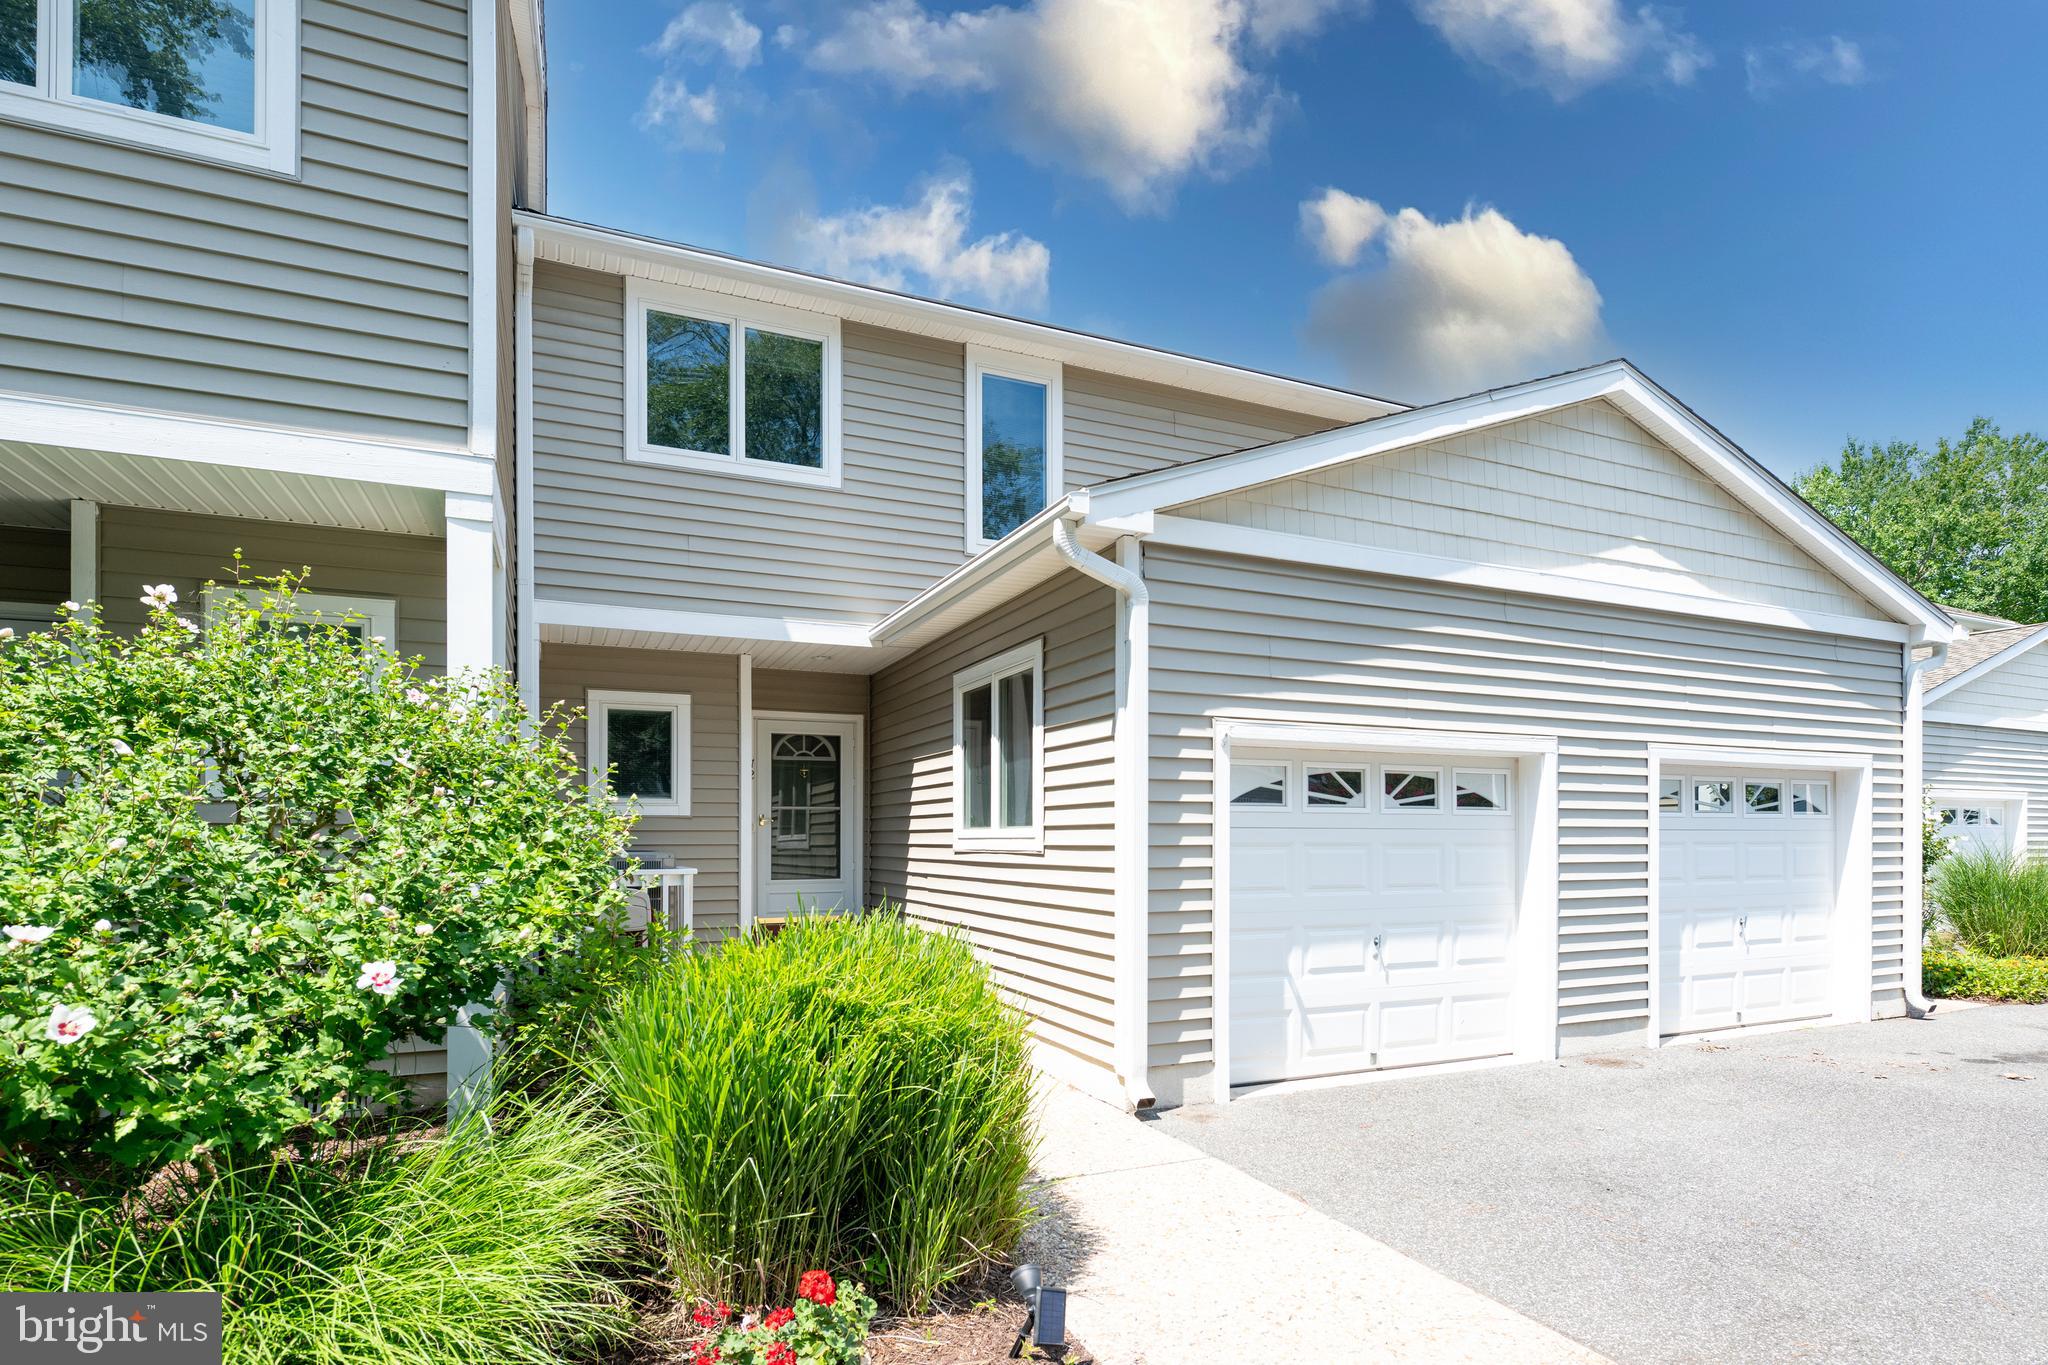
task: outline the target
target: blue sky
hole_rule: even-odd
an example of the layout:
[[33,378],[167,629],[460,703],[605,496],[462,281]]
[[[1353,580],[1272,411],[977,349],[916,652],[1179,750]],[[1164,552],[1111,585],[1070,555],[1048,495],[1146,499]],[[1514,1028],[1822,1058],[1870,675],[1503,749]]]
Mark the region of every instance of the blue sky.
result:
[[1059,0],[960,8],[927,0],[622,0],[549,7],[553,213],[895,286],[1415,402],[1625,354],[1757,456],[1788,475],[1833,456],[1845,438],[1932,440],[1986,414],[2009,430],[2048,428],[2048,184],[2035,63],[2048,45],[2048,5],[1694,2],[1646,8],[1604,0]]

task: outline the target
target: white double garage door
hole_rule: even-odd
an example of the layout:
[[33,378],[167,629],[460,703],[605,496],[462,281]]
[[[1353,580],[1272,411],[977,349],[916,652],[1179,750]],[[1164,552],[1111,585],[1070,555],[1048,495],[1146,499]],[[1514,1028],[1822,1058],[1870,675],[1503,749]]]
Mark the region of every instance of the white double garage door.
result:
[[[1528,830],[1515,761],[1459,757],[1272,754],[1234,758],[1230,772],[1229,1070],[1236,1085],[1500,1056],[1514,1051],[1516,932]],[[1832,786],[1827,780],[1704,770],[1662,779],[1659,792],[1660,912],[1656,972],[1663,1032],[1681,1033],[1829,1014],[1836,849]]]

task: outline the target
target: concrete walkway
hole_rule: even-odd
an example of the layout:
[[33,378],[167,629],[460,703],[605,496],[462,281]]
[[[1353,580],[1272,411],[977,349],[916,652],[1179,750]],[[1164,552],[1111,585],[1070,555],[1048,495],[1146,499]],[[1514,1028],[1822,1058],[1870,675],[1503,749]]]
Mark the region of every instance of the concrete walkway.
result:
[[1047,1093],[1034,1197],[1045,1217],[1027,1237],[1019,1257],[1043,1265],[1047,1283],[1069,1289],[1069,1331],[1105,1365],[1234,1365],[1247,1360],[1449,1362],[1596,1365],[1605,1358],[1146,1123],[1063,1086]]

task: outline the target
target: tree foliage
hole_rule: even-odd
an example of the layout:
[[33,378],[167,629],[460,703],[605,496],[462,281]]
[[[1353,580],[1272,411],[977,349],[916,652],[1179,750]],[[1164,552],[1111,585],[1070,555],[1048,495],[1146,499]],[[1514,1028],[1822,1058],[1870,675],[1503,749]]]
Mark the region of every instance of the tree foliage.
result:
[[1979,417],[1959,440],[1940,439],[1931,453],[1908,441],[1876,446],[1850,441],[1837,461],[1809,472],[1797,483],[1800,494],[1927,596],[1949,605],[2029,623],[2048,619],[2048,441],[2033,433],[2005,436],[1990,420]]
[[481,999],[531,956],[573,952],[614,923],[622,901],[612,863],[625,845],[627,818],[585,795],[554,718],[528,739],[514,689],[499,675],[432,678],[344,621],[279,627],[307,619],[290,579],[250,581],[215,597],[203,632],[166,587],[149,591],[149,622],[133,637],[105,630],[94,606],[67,609],[54,631],[0,641],[0,1147],[45,1163],[85,1155],[140,1168],[214,1149],[262,1151],[303,1127],[326,1132],[349,1107],[395,1096],[393,1080],[372,1066],[407,1034],[440,1039],[460,1005]]

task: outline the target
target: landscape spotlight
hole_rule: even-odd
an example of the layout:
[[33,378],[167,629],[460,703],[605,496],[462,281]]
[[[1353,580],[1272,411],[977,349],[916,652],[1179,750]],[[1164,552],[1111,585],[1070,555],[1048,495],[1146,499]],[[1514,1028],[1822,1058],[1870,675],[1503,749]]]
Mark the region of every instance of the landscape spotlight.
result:
[[1027,1317],[1009,1354],[1011,1358],[1020,1358],[1027,1340],[1035,1348],[1063,1354],[1066,1346],[1065,1333],[1066,1291],[1042,1286],[1040,1269],[1036,1264],[1026,1263],[1015,1268],[1011,1276],[1013,1285],[1027,1305]]

